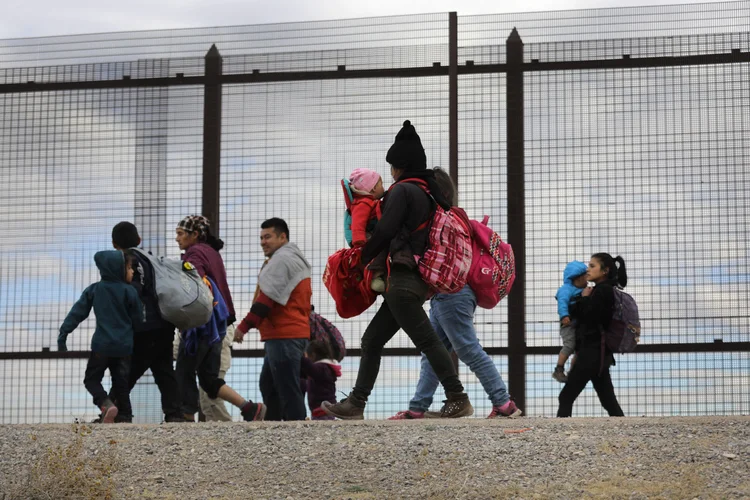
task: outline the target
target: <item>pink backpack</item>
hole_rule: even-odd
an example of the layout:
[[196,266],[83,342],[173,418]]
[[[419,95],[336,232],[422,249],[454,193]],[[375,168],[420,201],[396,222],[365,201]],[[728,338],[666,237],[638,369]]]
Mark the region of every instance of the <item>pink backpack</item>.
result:
[[468,283],[475,293],[478,306],[487,309],[495,307],[510,291],[515,278],[515,263],[513,250],[510,245],[502,241],[499,235],[486,225],[490,217],[484,216],[482,222],[471,220],[473,252],[473,258],[468,278]]
[[[418,260],[418,268],[423,279],[435,293],[455,293],[461,290],[467,283],[472,262],[472,239],[470,222],[464,211],[456,206],[447,211],[436,204],[436,209],[431,219],[416,229],[420,230],[429,224],[429,234],[426,252]],[[429,194],[429,190],[426,182],[420,179],[409,179],[402,182],[409,182],[417,184]]]

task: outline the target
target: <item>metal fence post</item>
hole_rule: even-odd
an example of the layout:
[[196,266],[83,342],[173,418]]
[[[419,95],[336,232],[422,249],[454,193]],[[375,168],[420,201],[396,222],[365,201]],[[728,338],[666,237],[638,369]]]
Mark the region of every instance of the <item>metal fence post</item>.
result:
[[512,291],[508,298],[508,380],[509,390],[518,406],[526,412],[526,384],[525,299],[525,205],[524,182],[524,91],[523,68],[523,43],[515,27],[506,41],[507,71],[506,75],[507,145],[507,205],[508,241],[514,250],[516,267],[516,276]]
[[221,84],[222,68],[222,58],[216,46],[212,45],[205,57],[204,113],[203,140],[203,169],[202,214],[210,220],[212,232],[215,236],[219,236],[220,218],[220,164],[221,142],[222,100],[222,88]]
[[449,105],[449,174],[457,190],[458,188],[458,51],[457,12],[449,12]]

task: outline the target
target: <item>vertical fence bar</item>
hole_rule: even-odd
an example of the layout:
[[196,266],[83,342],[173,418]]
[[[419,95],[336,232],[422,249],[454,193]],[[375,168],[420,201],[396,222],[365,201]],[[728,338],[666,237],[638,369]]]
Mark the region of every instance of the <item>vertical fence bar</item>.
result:
[[450,12],[449,15],[449,174],[457,190],[458,188],[458,53],[457,12]]
[[[458,194],[458,80],[458,55],[457,12],[449,12],[449,74],[448,78],[449,90],[449,173]],[[451,357],[458,373],[458,357],[456,353],[452,351]]]
[[212,45],[205,57],[205,73],[206,81],[204,91],[203,161],[202,215],[206,216],[211,222],[211,228],[214,235],[219,235],[220,195],[220,164],[221,142],[222,96],[221,76],[222,72],[222,58],[216,46]]
[[516,267],[516,276],[512,291],[508,298],[508,342],[509,390],[519,407],[525,411],[526,382],[525,301],[525,204],[524,181],[524,91],[523,68],[523,43],[515,27],[506,42],[507,74],[506,80],[507,126],[507,193],[508,241],[514,250]]

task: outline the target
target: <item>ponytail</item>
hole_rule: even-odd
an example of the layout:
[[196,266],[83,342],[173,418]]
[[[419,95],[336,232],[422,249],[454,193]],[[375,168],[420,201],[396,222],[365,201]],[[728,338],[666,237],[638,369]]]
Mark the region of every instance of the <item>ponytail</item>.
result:
[[204,235],[204,241],[215,250],[218,251],[222,250],[224,246],[224,242],[220,239],[213,235],[211,233],[208,227],[206,227]]
[[617,281],[622,288],[626,288],[628,280],[625,263],[624,259],[619,255],[614,259],[617,265],[616,274]]
[[618,255],[615,259],[609,253],[597,253],[592,256],[592,258],[596,258],[604,268],[608,270],[607,280],[610,281],[615,280],[622,288],[626,287],[628,281],[625,263],[624,259]]

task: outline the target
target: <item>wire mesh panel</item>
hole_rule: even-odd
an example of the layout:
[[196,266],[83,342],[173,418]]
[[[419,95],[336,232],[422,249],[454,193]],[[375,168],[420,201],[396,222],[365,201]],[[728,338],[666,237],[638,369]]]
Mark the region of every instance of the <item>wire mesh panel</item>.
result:
[[[328,256],[346,245],[343,232],[344,200],[340,182],[356,168],[365,167],[379,172],[386,187],[393,181],[384,157],[405,119],[411,120],[420,136],[430,163],[443,164],[447,163],[447,79],[436,77],[416,79],[376,79],[238,85],[225,87],[222,132],[222,237],[227,245],[223,251],[236,308],[240,317],[248,311],[257,285],[257,276],[264,259],[259,243],[260,224],[270,217],[281,217],[289,224],[291,241],[299,245],[312,267],[313,303],[317,312],[334,322],[342,332],[348,347],[358,348],[361,335],[380,302],[361,316],[350,320],[337,319],[334,305],[321,280]],[[413,344],[400,333],[388,346],[407,347]],[[257,333],[246,336],[245,347],[261,348]],[[391,370],[384,362],[383,374]]]
[[[0,205],[7,219],[6,234],[0,245],[0,341],[4,352],[56,350],[58,329],[73,303],[88,285],[101,279],[92,257],[98,251],[112,248],[111,229],[120,220],[130,220],[138,224],[145,246],[163,254],[171,247],[173,256],[179,255],[176,247],[165,243],[173,238],[173,226],[167,226],[168,215],[196,211],[200,203],[201,127],[188,127],[190,112],[203,112],[190,102],[202,103],[202,88],[145,89],[96,91],[96,90],[1,95],[0,100],[2,111],[0,153],[3,158],[0,180],[4,187]],[[18,365],[24,370],[18,380],[24,390],[38,390],[52,379],[77,381],[64,388],[77,392],[84,374],[58,373],[59,362]],[[95,323],[93,314],[68,338],[68,349],[88,351]],[[26,421],[37,421],[48,416],[33,405],[23,410]]]
[[533,73],[526,76],[526,154],[528,270],[529,285],[528,310],[531,323],[527,338],[531,346],[558,342],[554,293],[562,283],[562,272],[568,260],[587,260],[588,256],[599,251],[624,256],[630,280],[627,288],[638,302],[644,330],[643,343],[674,343],[746,340],[750,327],[747,304],[750,282],[747,278],[749,241],[746,233],[749,179],[746,168],[750,143],[750,102],[743,82],[750,76],[750,64],[647,69],[572,71]]
[[[616,356],[616,364],[610,371],[618,401],[626,416],[656,416],[747,415],[750,411],[750,353],[697,353],[630,353]],[[528,391],[526,412],[528,416],[555,416],[558,408],[557,397],[562,386],[550,377],[551,371],[556,362],[556,356],[529,356],[527,360],[527,383]],[[590,382],[573,405],[573,416],[607,416]]]

